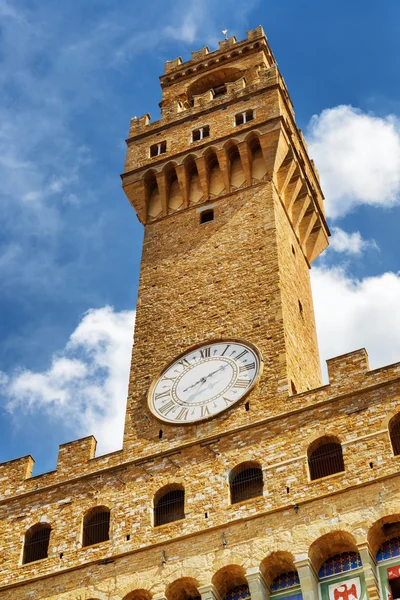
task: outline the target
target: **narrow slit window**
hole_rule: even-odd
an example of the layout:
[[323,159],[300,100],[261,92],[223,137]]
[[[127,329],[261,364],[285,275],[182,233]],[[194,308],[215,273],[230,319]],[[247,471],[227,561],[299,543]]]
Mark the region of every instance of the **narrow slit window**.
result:
[[239,113],[235,115],[235,125],[237,126],[248,123],[250,121],[254,119],[254,113],[252,109]]
[[161,155],[161,154],[166,152],[167,148],[167,143],[166,141],[162,141],[154,145],[150,146],[150,157],[155,157]]
[[207,125],[194,130],[193,129],[192,136],[192,140],[193,142],[197,141],[201,141],[203,139],[210,136],[210,127]]
[[213,209],[209,209],[202,212],[201,211],[200,218],[200,224],[201,224],[215,220],[214,219],[214,211]]

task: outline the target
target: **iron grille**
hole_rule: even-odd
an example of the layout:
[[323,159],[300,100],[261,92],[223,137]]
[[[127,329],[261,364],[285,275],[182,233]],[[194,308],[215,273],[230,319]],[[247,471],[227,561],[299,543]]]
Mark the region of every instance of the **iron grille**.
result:
[[392,445],[394,455],[400,455],[400,419],[396,419],[396,420],[390,428],[390,437]]
[[41,526],[28,533],[25,540],[23,562],[24,564],[43,559],[48,557],[48,551],[51,528],[49,527],[43,527]]
[[244,469],[232,478],[230,485],[231,497],[231,503],[237,503],[254,497],[261,496],[263,492],[263,482],[262,469],[255,467]]
[[157,526],[185,518],[184,507],[184,490],[173,490],[163,495],[157,503],[154,510],[154,524]]
[[110,511],[101,511],[90,514],[92,515],[85,517],[83,531],[83,546],[88,546],[109,540]]
[[345,470],[342,452],[342,448],[339,443],[331,442],[322,445],[312,452],[309,458],[310,478],[313,480],[328,476]]

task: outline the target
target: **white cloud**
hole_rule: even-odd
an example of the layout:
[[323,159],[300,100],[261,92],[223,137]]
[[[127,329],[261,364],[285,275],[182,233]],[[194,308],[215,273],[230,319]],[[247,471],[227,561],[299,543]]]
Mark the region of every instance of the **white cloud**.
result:
[[329,248],[336,252],[354,255],[360,255],[365,249],[379,249],[375,241],[376,240],[365,240],[358,231],[351,233],[345,231],[338,227],[332,227],[332,235],[330,239]]
[[364,347],[368,352],[371,369],[400,361],[400,274],[388,272],[378,276],[368,277],[360,280],[354,279],[341,268],[324,268],[318,267],[311,270],[317,329],[322,362],[330,358]]
[[315,115],[311,120],[306,134],[310,155],[314,159],[320,173],[322,186],[326,199],[325,203],[327,214],[333,218],[341,217],[358,205],[365,204],[376,206],[390,207],[400,202],[400,124],[398,119],[392,115],[382,118],[349,106],[342,106],[326,109],[319,115]]
[[44,412],[49,420],[61,422],[68,427],[75,436],[95,435],[98,441],[98,449],[100,454],[121,447],[126,401],[134,319],[134,311],[115,312],[112,307],[107,306],[99,309],[92,309],[87,312],[71,336],[65,348],[52,358],[50,367],[42,372],[34,372],[29,370],[17,371],[11,374],[0,373],[0,384],[8,401],[7,408],[16,416],[22,411],[36,413]]

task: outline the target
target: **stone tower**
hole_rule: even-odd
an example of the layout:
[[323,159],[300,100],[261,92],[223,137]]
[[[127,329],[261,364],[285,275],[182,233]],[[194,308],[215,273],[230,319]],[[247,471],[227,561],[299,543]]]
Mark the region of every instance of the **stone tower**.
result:
[[302,133],[296,125],[291,101],[261,27],[239,43],[233,38],[220,42],[220,50],[210,53],[208,48],[192,53],[192,60],[184,64],[180,58],[167,63],[162,78],[161,120],[151,124],[148,115],[132,120],[122,186],[145,228],[125,436],[125,444],[148,450],[160,427],[146,410],[148,384],[169,360],[190,346],[218,338],[243,338],[253,342],[260,350],[265,363],[258,387],[246,398],[252,408],[246,416],[240,404],[205,426],[165,429],[165,439],[179,437],[183,441],[212,431],[217,433],[254,420],[257,416],[279,414],[287,404],[287,395],[317,387],[321,381],[309,272],[310,264],[327,245],[328,231],[323,212],[323,198],[316,170],[309,158]]
[[150,124],[149,115],[132,120],[123,186],[145,230],[123,449],[95,458],[96,441],[92,436],[61,445],[56,470],[32,477],[33,460],[30,455],[0,464],[0,600],[386,600],[400,598],[400,363],[370,371],[365,349],[328,360],[329,384],[321,384],[309,275],[310,264],[328,244],[319,179],[295,120],[291,101],[261,27],[247,33],[245,41],[223,40],[218,51],[199,50],[186,64],[179,59],[166,64],[162,85],[161,120]]

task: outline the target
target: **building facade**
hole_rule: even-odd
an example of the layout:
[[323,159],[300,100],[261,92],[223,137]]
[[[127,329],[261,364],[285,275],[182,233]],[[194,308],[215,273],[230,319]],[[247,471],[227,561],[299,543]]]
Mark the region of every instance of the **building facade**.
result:
[[0,511],[1,517],[0,600],[44,599],[61,600],[320,600],[388,599],[400,597],[400,363],[371,371],[364,349],[328,360],[329,384],[322,386],[309,272],[311,263],[326,248],[329,236],[318,175],[296,123],[292,103],[261,26],[238,43],[235,38],[225,39],[214,53],[205,48],[192,54],[190,62],[168,61],[162,78],[161,120],[151,123],[148,115],[131,121],[122,187],[145,228],[123,450],[95,458],[95,439],[89,437],[60,446],[57,470],[32,477],[33,459],[29,455],[0,465]]

